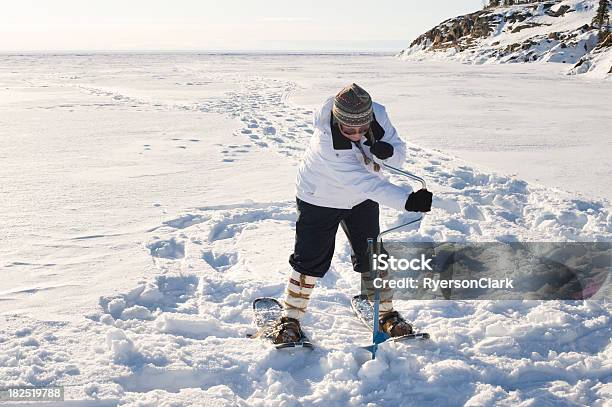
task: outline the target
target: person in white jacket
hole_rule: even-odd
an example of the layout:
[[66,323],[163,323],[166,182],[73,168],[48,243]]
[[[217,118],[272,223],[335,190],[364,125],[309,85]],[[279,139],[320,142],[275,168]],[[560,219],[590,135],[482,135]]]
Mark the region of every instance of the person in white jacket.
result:
[[[306,311],[310,296],[318,278],[323,277],[331,265],[338,226],[342,227],[351,245],[353,269],[361,274],[363,283],[371,287],[369,258],[367,240],[379,234],[379,204],[402,210],[426,212],[431,210],[432,194],[423,189],[413,193],[409,187],[402,187],[392,184],[380,171],[380,161],[396,167],[401,167],[405,160],[405,145],[390,121],[383,105],[374,102],[365,90],[353,83],[343,89],[334,97],[330,97],[314,115],[314,132],[298,172],[296,184],[298,217],[296,224],[296,237],[294,251],[289,260],[292,270],[285,293],[283,317],[277,321],[273,333],[275,343],[296,342],[301,336],[300,321]],[[391,289],[382,292],[380,307],[380,328],[393,337],[412,333],[412,327],[393,309]]]

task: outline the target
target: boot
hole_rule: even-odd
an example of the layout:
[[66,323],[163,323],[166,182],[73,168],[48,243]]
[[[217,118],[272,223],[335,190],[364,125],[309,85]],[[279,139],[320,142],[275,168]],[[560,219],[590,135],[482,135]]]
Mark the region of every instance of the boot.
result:
[[274,344],[279,344],[295,342],[299,342],[303,335],[300,326],[300,322],[296,319],[284,316],[277,320],[272,328],[270,333],[270,337]]
[[412,334],[413,330],[411,325],[403,319],[397,311],[392,311],[385,314],[379,321],[379,326],[380,330],[386,333],[392,337],[397,337]]

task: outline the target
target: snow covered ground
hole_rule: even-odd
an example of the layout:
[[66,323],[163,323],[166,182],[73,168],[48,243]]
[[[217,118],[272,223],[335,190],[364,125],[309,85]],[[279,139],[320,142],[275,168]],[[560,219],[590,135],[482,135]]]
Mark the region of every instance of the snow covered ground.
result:
[[[387,106],[392,120],[410,146],[406,168],[426,178],[435,196],[434,209],[421,226],[395,235],[396,239],[611,241],[612,229],[610,199],[610,84],[566,77],[557,68],[546,66],[467,66],[451,64],[410,64],[385,55],[110,55],[0,56],[0,211],[0,268],[0,385],[63,385],[73,405],[338,405],[576,405],[605,406],[612,400],[611,306],[608,302],[460,301],[396,302],[396,307],[419,328],[429,331],[431,342],[383,345],[374,362],[358,347],[368,343],[369,335],[350,315],[350,298],[359,288],[345,237],[339,234],[332,270],[320,281],[303,325],[318,348],[311,352],[280,353],[243,336],[252,331],[250,304],[257,297],[282,295],[293,241],[295,215],[293,184],[296,167],[311,132],[312,109],[345,84],[355,80]],[[413,216],[384,208],[381,221],[389,227]]]

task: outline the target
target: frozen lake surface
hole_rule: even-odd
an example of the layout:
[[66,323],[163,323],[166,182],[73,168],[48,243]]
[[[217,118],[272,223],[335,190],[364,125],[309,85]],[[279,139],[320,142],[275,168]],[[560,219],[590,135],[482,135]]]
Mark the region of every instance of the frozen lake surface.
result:
[[[251,329],[250,303],[260,295],[281,296],[293,244],[295,216],[293,183],[298,162],[312,132],[311,114],[325,98],[350,82],[359,83],[387,108],[393,123],[410,146],[405,168],[426,178],[435,196],[434,209],[421,226],[396,235],[397,240],[469,240],[610,241],[612,232],[611,196],[610,82],[563,76],[557,65],[468,66],[436,63],[414,64],[379,55],[122,55],[0,55],[0,239],[0,383],[19,385],[63,385],[72,401],[99,400],[99,406],[138,401],[152,404],[167,400],[186,405],[201,400],[230,405],[365,405],[378,402],[492,405],[502,403],[604,405],[611,397],[610,304],[603,302],[397,302],[397,309],[434,337],[427,345],[385,344],[377,361],[366,362],[366,355],[357,348],[369,340],[351,316],[349,302],[358,287],[345,237],[339,234],[332,268],[315,291],[304,326],[318,347],[313,353],[280,354],[244,337]],[[393,226],[412,216],[383,208],[382,225]]]

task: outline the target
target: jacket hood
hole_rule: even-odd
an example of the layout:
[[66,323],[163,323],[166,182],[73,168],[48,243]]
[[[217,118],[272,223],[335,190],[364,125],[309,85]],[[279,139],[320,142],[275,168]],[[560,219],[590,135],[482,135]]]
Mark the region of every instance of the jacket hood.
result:
[[313,122],[314,127],[324,132],[329,129],[329,125],[331,117],[334,100],[334,96],[330,96],[319,109],[315,112]]

